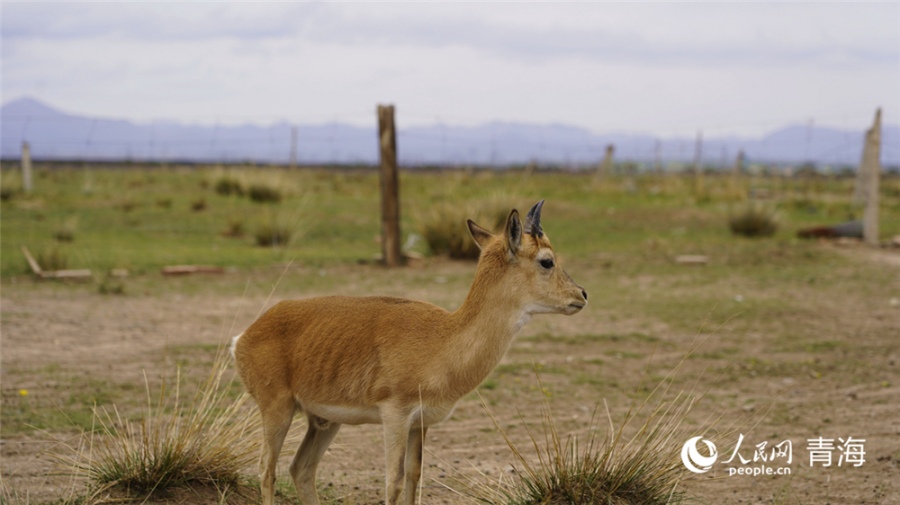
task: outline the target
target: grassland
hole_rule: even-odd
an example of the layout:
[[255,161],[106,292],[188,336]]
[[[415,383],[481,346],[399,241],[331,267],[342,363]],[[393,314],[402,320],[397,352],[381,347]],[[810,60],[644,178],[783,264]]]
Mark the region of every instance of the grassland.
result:
[[[684,489],[699,503],[790,503],[857,502],[886,503],[900,491],[900,443],[896,397],[900,390],[900,268],[895,251],[796,239],[799,227],[842,222],[860,212],[851,205],[852,180],[836,178],[614,176],[599,180],[592,175],[551,172],[401,172],[401,225],[411,250],[425,257],[396,272],[378,266],[379,203],[377,174],[367,170],[289,170],[253,167],[53,168],[38,165],[33,195],[13,191],[2,203],[0,229],[0,287],[2,291],[2,481],[4,503],[52,503],[61,497],[78,495],[46,460],[82,431],[95,429],[90,407],[115,405],[127,417],[139,416],[146,401],[146,387],[154,390],[181,370],[187,391],[206,374],[217,348],[274,299],[334,293],[412,296],[454,309],[465,296],[474,264],[432,256],[420,236],[423,217],[435,204],[512,201],[521,210],[545,198],[544,224],[568,271],[591,295],[588,309],[573,318],[535,318],[479,392],[511,439],[527,442],[526,425],[540,423],[538,404],[549,400],[564,432],[583,432],[597,405],[605,399],[616,421],[660,383],[705,393],[704,401],[685,422],[696,430],[707,429],[710,417],[737,424],[754,441],[795,439],[797,460],[792,478],[757,480],[749,477],[685,478]],[[468,503],[442,486],[456,473],[495,480],[513,459],[474,395],[463,400],[451,421],[434,430],[424,502]],[[382,471],[377,428],[346,428],[322,466],[322,485],[333,502],[373,503],[380,499]],[[869,436],[871,458],[861,470],[812,468],[803,460],[802,438],[818,436]],[[773,237],[750,239],[731,236],[726,220],[751,199],[775,212],[779,226]],[[90,268],[96,276],[87,282],[35,281],[20,251],[21,245],[48,259],[53,252],[69,268]],[[881,227],[884,239],[900,233],[900,180],[887,178],[882,182]],[[278,189],[280,202],[258,203],[245,196],[217,192],[217,183],[224,178]],[[169,278],[158,273],[162,266],[195,263],[226,267],[224,275]],[[260,247],[253,231],[272,222],[291,229],[292,239],[286,246]],[[678,254],[708,255],[705,267],[675,264]],[[3,170],[3,189],[17,189],[16,172]],[[128,269],[125,279],[107,277],[111,269]],[[723,428],[721,448],[735,442]],[[292,491],[285,485],[282,498],[289,504]]]
[[[147,169],[62,168],[38,170],[34,195],[17,194],[4,204],[0,274],[6,279],[27,271],[19,249],[24,244],[37,253],[62,249],[70,268],[127,269],[141,275],[171,264],[208,264],[241,268],[264,266],[289,260],[321,264],[370,260],[378,254],[379,210],[376,174],[372,171],[283,170],[275,168],[201,168],[176,166]],[[799,226],[839,222],[861,213],[851,205],[852,179],[820,178],[797,179],[706,176],[695,180],[674,176],[617,177],[596,182],[591,176],[559,173],[487,172],[417,173],[405,170],[402,175],[402,228],[407,234],[421,229],[420,217],[433,205],[446,201],[460,204],[499,196],[523,206],[545,197],[559,222],[553,237],[566,243],[568,257],[590,259],[601,249],[611,255],[639,251],[645,255],[716,251],[719,263],[770,260],[768,249],[805,253],[793,236]],[[730,212],[743,205],[749,195],[762,195],[764,204],[775,210],[783,225],[769,248],[750,242],[733,241],[724,222]],[[280,203],[256,203],[245,197],[216,193],[216,182],[224,176],[273,187],[285,195]],[[900,232],[900,180],[885,180],[882,189],[882,235],[889,237]],[[294,231],[293,243],[285,247],[257,247],[252,237],[254,230],[275,220]],[[16,172],[4,169],[4,187],[16,189]],[[427,253],[421,241],[414,249]]]

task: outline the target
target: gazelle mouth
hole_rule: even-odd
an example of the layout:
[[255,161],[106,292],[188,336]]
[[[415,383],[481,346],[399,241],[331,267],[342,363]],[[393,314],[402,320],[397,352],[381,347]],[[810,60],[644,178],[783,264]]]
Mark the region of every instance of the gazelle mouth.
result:
[[585,304],[575,303],[573,303],[568,306],[569,307],[578,310],[580,310],[584,308],[585,306]]

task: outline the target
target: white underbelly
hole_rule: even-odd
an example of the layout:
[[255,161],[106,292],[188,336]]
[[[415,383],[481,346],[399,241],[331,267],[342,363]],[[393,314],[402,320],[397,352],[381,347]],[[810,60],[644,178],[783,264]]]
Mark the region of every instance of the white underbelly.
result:
[[322,418],[329,421],[344,424],[356,425],[361,424],[378,424],[382,423],[379,409],[375,406],[370,407],[326,405],[302,403],[301,407],[305,412]]
[[[303,403],[299,404],[303,411],[331,422],[354,425],[365,424],[382,424],[382,419],[380,410],[378,406],[345,406]],[[439,423],[449,417],[453,412],[455,404],[450,405],[415,407],[410,414],[410,425],[415,426],[421,424],[428,426]]]

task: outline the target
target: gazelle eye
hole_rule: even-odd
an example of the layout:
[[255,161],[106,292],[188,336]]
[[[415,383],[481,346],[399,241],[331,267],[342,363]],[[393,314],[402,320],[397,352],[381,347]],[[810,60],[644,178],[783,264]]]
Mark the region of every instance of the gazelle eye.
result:
[[541,259],[539,262],[542,268],[546,269],[550,269],[553,268],[554,264],[553,260],[549,258],[544,258],[546,259]]

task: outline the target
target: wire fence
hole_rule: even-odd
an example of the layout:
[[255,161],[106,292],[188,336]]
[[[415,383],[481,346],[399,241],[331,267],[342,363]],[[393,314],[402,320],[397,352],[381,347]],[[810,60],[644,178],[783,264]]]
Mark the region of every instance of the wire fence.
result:
[[[410,112],[406,118],[413,124],[434,120],[431,125],[402,127],[404,115],[398,113],[398,155],[401,166],[506,166],[531,164],[581,168],[597,167],[608,145],[614,145],[616,163],[631,163],[638,169],[677,169],[685,166],[730,168],[740,156],[749,164],[807,165],[825,169],[857,166],[860,160],[866,121],[854,120],[859,127],[843,129],[803,126],[770,129],[773,133],[754,139],[714,135],[724,127],[699,132],[696,138],[625,134],[602,135],[570,126],[505,123],[496,122],[477,126],[459,126],[441,123],[447,116]],[[299,125],[284,121],[266,126],[253,125],[254,118],[242,118],[246,124],[187,125],[161,121],[140,124],[125,121],[71,116],[58,113],[36,114],[3,113],[0,155],[5,160],[19,159],[23,142],[27,142],[34,160],[56,160],[233,163],[370,165],[378,162],[378,144],[374,117],[371,126],[358,126],[337,117],[331,124]],[[900,166],[900,127],[888,127],[883,130],[882,163],[887,168]],[[353,122],[358,123],[359,115],[353,114]],[[465,118],[450,118],[463,122]]]

